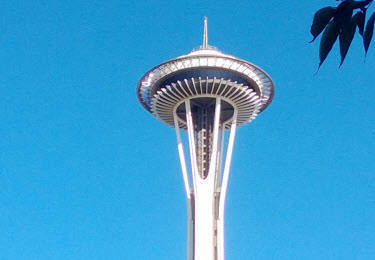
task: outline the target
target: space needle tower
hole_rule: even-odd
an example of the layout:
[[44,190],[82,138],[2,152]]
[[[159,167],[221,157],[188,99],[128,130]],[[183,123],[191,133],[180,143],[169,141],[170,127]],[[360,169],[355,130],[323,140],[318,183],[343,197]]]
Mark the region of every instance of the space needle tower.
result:
[[[139,101],[144,108],[165,124],[176,129],[177,145],[187,201],[188,217],[188,241],[187,260],[224,260],[224,208],[236,128],[251,121],[270,104],[274,95],[274,86],[272,80],[262,69],[251,63],[233,56],[222,53],[208,44],[207,25],[207,18],[204,19],[204,26],[203,43],[199,48],[187,54],[165,62],[149,70],[138,83],[137,94]],[[181,137],[186,130],[188,143],[185,148]]]

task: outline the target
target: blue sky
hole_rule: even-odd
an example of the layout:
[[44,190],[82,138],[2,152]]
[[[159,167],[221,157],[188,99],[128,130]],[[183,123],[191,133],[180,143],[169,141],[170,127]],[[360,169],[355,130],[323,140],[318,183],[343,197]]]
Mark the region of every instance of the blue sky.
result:
[[268,72],[275,82],[276,95],[272,104],[252,123],[239,128],[235,145],[226,206],[226,259],[307,259],[374,259],[375,251],[375,129],[375,72],[375,45],[371,46],[365,61],[360,37],[356,36],[343,66],[339,69],[339,49],[335,47],[316,76],[319,43],[309,44],[309,30],[314,12],[325,5],[336,5],[337,1],[193,1],[3,1],[0,6],[0,259],[23,259],[186,259],[186,206],[177,153],[174,130],[157,121],[138,104],[135,92],[138,81],[147,70],[164,61],[189,52],[201,44],[203,17],[208,16],[209,43],[224,52],[252,62]]

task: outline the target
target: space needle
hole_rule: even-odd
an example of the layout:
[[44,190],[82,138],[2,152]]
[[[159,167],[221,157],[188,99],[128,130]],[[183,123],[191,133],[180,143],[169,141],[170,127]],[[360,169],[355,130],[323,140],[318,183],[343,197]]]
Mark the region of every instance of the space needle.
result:
[[[175,128],[177,140],[177,145],[187,201],[188,217],[188,241],[187,260],[224,260],[224,215],[225,201],[236,128],[251,121],[271,103],[274,95],[274,85],[269,75],[260,68],[249,62],[230,55],[224,54],[208,44],[207,21],[205,17],[204,26],[203,43],[199,48],[187,54],[165,62],[149,70],[138,83],[137,94],[139,101],[144,108],[165,124]],[[184,148],[184,144],[181,136],[185,132],[181,130],[187,131],[188,149]]]

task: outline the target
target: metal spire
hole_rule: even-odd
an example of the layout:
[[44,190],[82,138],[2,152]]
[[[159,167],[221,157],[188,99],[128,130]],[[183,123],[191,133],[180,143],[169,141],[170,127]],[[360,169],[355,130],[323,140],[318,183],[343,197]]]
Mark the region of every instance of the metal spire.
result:
[[207,24],[207,17],[204,17],[204,29],[203,40],[203,44],[202,46],[205,50],[208,46],[208,39]]

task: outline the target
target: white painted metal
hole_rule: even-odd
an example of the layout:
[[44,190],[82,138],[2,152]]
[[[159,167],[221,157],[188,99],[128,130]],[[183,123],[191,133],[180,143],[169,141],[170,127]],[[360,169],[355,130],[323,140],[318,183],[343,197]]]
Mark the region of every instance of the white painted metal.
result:
[[181,168],[182,173],[184,182],[185,190],[187,201],[187,260],[194,260],[194,221],[193,213],[194,204],[193,206],[194,201],[194,197],[192,197],[192,193],[195,193],[191,190],[189,182],[185,156],[183,145],[181,138],[180,130],[178,122],[178,117],[175,110],[174,117],[176,133],[178,150]]
[[219,218],[222,214],[223,216],[224,208],[225,198],[229,177],[229,173],[234,144],[235,136],[237,124],[236,125],[237,117],[237,110],[235,110],[234,113],[231,125],[230,134],[229,138],[228,143],[226,158],[225,163],[222,180],[222,185],[221,183],[222,190],[220,200],[220,208],[221,212],[219,214]]
[[188,98],[185,102],[186,112],[186,118],[188,134],[189,145],[190,157],[191,166],[193,183],[193,184],[195,188],[197,184],[197,180],[199,176],[198,168],[196,160],[195,142],[194,133],[194,127],[192,119],[192,115],[191,110],[190,101]]
[[220,149],[218,149],[219,143],[218,145],[219,135],[219,126],[220,122],[221,106],[221,100],[218,96],[216,99],[215,109],[215,113],[213,131],[213,146],[212,153],[210,157],[210,163],[208,177],[216,177],[214,176],[217,170],[217,161],[218,151],[220,151]]
[[208,46],[208,38],[207,23],[207,17],[205,17],[204,20],[204,30],[203,39],[203,43],[202,47],[205,48],[209,47]]
[[226,157],[223,174],[221,187],[220,192],[220,197],[219,202],[217,226],[218,226],[218,244],[219,256],[218,260],[224,260],[224,218],[225,200],[229,177],[229,173],[232,155],[235,137],[235,134],[237,125],[236,120],[237,122],[237,111],[235,108],[234,113],[232,120],[230,134],[228,142],[227,152]]
[[216,260],[217,251],[215,252],[216,239],[215,232],[215,181],[217,172],[216,169],[216,162],[218,147],[218,141],[221,106],[221,102],[220,98],[216,98],[215,113],[213,129],[213,133],[212,152],[210,157],[209,170],[207,177],[203,178],[199,176],[196,176],[196,185],[194,190],[195,194],[195,231],[194,229],[195,237],[195,260]]
[[174,116],[175,126],[177,141],[178,150],[180,161],[181,168],[183,177],[186,195],[188,200],[190,200],[190,187],[188,177],[186,162],[184,153],[183,146],[181,139],[180,130],[178,123],[178,118],[176,112],[174,112]]

